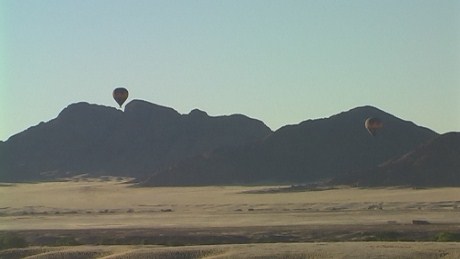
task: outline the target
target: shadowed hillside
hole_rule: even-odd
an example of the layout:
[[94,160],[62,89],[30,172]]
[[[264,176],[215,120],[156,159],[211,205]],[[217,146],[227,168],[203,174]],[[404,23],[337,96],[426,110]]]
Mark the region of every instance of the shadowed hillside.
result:
[[421,186],[460,186],[460,132],[452,132],[444,134],[433,139],[402,156],[392,159],[372,169],[344,176],[344,177],[335,181],[337,183],[341,183],[352,184],[360,186],[391,186],[398,185]]
[[[66,108],[53,120],[33,127],[12,137],[8,141],[0,143],[0,181],[22,181],[48,179],[87,173],[93,176],[104,175],[114,175],[136,177],[146,185],[194,185],[292,183],[321,181],[371,169],[388,160],[402,155],[439,134],[370,106],[359,107],[327,118],[304,121],[296,125],[285,126],[273,132],[261,122],[242,115],[210,117],[205,112],[196,109],[183,116],[173,109],[139,100],[135,100],[127,104],[124,112],[114,108],[85,103],[72,104]],[[368,117],[379,117],[384,126],[373,137],[363,126]]]
[[[371,106],[363,106],[324,119],[308,120],[296,125],[291,125],[283,127],[260,143],[229,149],[220,149],[206,156],[201,156],[181,162],[172,167],[157,173],[150,178],[146,185],[179,185],[265,183],[287,183],[324,180],[353,171],[370,168],[391,158],[408,152],[420,144],[436,136],[435,132],[400,119]],[[364,122],[369,117],[379,117],[385,125],[375,136],[371,136],[364,127]]]
[[190,114],[182,115],[173,109],[139,100],[135,100],[127,104],[124,112],[114,108],[85,103],[78,103],[70,105],[61,112],[58,117],[48,122],[42,123],[12,137],[0,145],[0,180],[17,181],[44,179],[87,173],[94,175],[118,175],[140,177],[189,157],[209,152],[216,148],[224,146],[229,147],[259,141],[273,132],[261,122],[242,115],[236,115],[212,117],[199,110],[193,110]]

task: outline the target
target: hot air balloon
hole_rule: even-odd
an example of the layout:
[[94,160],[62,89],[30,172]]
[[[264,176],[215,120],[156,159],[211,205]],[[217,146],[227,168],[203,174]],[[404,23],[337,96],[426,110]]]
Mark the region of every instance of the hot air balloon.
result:
[[379,129],[383,127],[383,124],[381,120],[377,118],[373,117],[366,119],[365,123],[365,127],[369,132],[372,136],[375,136],[378,129]]
[[113,93],[113,97],[118,104],[120,104],[119,105],[121,109],[122,104],[125,102],[128,97],[128,90],[125,88],[122,87],[114,89]]

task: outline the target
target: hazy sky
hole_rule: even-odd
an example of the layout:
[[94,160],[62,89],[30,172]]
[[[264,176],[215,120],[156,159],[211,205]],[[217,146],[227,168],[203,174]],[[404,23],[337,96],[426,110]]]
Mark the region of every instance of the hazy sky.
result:
[[130,99],[141,99],[176,109],[181,113],[187,113],[194,108],[202,109],[212,115],[241,113],[263,121],[274,130],[286,124],[295,124],[305,120],[326,117],[359,106],[370,104],[401,118],[432,129],[440,133],[460,130],[460,1],[386,0],[300,1],[214,0],[166,0],[162,1],[110,0],[0,0],[0,141],[42,121],[54,119],[61,110],[70,104],[82,101],[109,106],[116,106],[110,93],[116,86],[126,86],[130,91]]

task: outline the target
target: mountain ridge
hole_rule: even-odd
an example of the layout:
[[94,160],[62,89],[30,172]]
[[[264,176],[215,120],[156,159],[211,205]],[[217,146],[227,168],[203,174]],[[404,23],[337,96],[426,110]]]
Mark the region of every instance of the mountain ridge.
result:
[[[155,176],[150,178],[150,183],[144,183],[153,185],[198,184],[203,181],[208,184],[273,183],[316,181],[333,177],[350,171],[369,168],[390,158],[407,152],[438,134],[426,128],[417,126],[411,122],[405,121],[372,106],[362,106],[324,118],[307,120],[295,125],[287,125],[274,132],[257,145],[247,146],[243,148],[219,150],[206,157],[196,157],[194,161],[183,161],[163,171],[157,172]],[[388,125],[373,138],[364,127],[365,119],[372,116],[378,116]]]
[[273,132],[259,120],[240,115],[218,116],[214,117],[203,114],[196,116],[182,115],[173,109],[139,100],[133,100],[125,106],[125,112],[112,107],[83,102],[72,104],[63,109],[57,117],[47,122],[43,122],[11,137],[2,146],[0,160],[0,179],[19,179],[24,178],[41,179],[43,175],[54,177],[84,173],[90,173],[94,175],[107,174],[124,175],[136,177],[150,173],[180,159],[209,151],[220,146],[230,146],[258,140]]
[[[274,132],[261,121],[241,114],[210,116],[204,111],[195,108],[187,114],[181,114],[172,108],[151,103],[141,100],[133,100],[126,105],[124,111],[111,107],[83,102],[71,104],[62,110],[57,117],[47,122],[43,122],[11,137],[6,142],[0,142],[0,181],[43,180],[70,176],[85,173],[95,176],[102,175],[114,175],[135,177],[145,185],[160,186],[299,183],[323,181],[342,177],[357,171],[367,172],[386,162],[406,154],[439,135],[433,131],[397,117],[370,105],[361,106],[323,118],[306,120],[297,124],[285,125]],[[385,125],[372,137],[363,126],[368,117],[379,117]]]

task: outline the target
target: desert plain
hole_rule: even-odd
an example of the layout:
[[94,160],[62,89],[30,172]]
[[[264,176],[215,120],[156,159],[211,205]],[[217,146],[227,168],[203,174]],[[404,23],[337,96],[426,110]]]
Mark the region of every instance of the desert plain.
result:
[[0,234],[17,236],[28,244],[20,248],[7,248],[0,251],[0,258],[217,258],[460,258],[460,188],[412,188],[408,187],[368,188],[335,187],[325,188],[290,186],[220,186],[198,187],[138,187],[125,178],[92,178],[78,177],[56,182],[0,184]]

